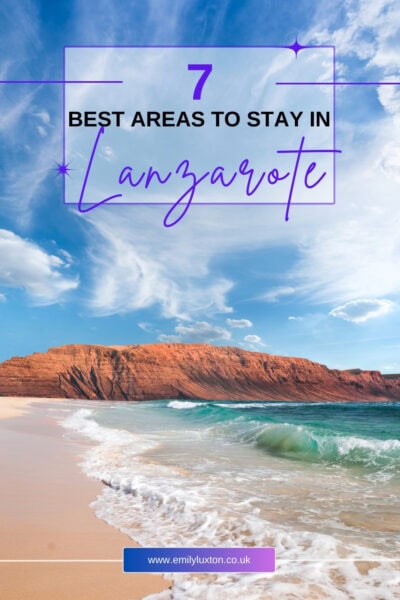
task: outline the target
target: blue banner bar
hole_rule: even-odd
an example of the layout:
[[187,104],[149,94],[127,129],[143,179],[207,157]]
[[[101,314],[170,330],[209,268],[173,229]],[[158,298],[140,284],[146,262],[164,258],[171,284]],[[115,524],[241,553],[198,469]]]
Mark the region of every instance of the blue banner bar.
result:
[[123,552],[123,572],[130,572],[262,572],[275,572],[275,549],[268,547],[263,548],[245,547],[243,548],[125,548]]

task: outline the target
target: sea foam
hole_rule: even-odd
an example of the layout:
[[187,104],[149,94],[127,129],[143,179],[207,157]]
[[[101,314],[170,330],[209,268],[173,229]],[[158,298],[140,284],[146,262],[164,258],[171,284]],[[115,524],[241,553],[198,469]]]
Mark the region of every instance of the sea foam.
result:
[[[280,501],[281,519],[276,519],[277,512],[269,514],[274,498],[267,496],[276,475],[277,487],[290,485],[292,478],[299,477],[299,482],[313,479],[312,473],[301,476],[294,468],[289,477],[271,468],[281,468],[282,459],[271,459],[271,465],[253,467],[248,463],[248,470],[232,470],[231,460],[226,467],[220,446],[213,463],[212,444],[217,442],[215,429],[207,428],[204,440],[205,458],[198,456],[201,468],[190,467],[177,456],[176,463],[163,464],[162,459],[166,437],[106,427],[96,423],[94,410],[80,409],[64,421],[65,429],[88,437],[94,444],[83,456],[82,467],[87,474],[107,484],[92,505],[98,517],[124,532],[144,546],[275,546],[277,554],[277,569],[275,574],[172,574],[174,584],[171,591],[151,596],[146,600],[232,600],[246,598],[246,600],[308,598],[315,596],[339,600],[353,598],[360,600],[394,600],[399,597],[399,564],[379,561],[381,554],[372,544],[362,545],[362,536],[349,535],[348,540],[325,533],[320,520],[324,506],[317,502],[310,510],[305,521],[296,518],[296,506],[291,496],[285,508],[285,495]],[[318,440],[313,438],[308,429],[282,424],[278,426],[270,425],[252,433],[252,443],[269,449],[295,453],[314,453],[319,451]],[[366,574],[361,574],[354,560],[375,562]],[[348,449],[338,440],[337,454],[351,452],[358,442],[347,441]],[[175,443],[177,432],[171,433],[171,444]],[[262,472],[267,481],[259,480]],[[297,488],[294,480],[292,492]],[[297,487],[300,498],[302,488]]]

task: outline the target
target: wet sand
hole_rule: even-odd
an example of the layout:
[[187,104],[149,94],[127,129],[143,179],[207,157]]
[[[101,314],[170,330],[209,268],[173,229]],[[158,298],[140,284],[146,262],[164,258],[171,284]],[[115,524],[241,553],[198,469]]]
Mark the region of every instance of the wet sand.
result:
[[[0,592],[1,600],[135,600],[168,588],[169,582],[158,575],[122,573],[122,548],[135,545],[131,539],[96,518],[89,505],[100,491],[100,484],[85,477],[77,464],[85,446],[64,436],[64,430],[57,424],[49,410],[55,401],[43,399],[37,400],[0,398],[0,467],[2,478],[0,505]],[[50,561],[80,561],[112,561],[110,562],[45,562]]]

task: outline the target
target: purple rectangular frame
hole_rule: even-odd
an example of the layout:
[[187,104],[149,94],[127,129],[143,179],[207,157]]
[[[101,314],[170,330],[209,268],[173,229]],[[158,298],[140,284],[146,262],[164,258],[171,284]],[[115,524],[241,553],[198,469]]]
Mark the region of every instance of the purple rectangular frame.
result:
[[[228,45],[206,45],[202,46],[194,45],[123,45],[119,46],[111,45],[67,45],[63,47],[63,82],[62,105],[63,127],[63,164],[66,164],[66,132],[65,109],[66,64],[66,50],[70,48],[96,48],[100,49],[111,48],[196,48],[200,49],[205,48],[256,48],[285,49],[292,50],[296,55],[300,50],[307,49],[331,49],[333,53],[333,103],[332,107],[333,121],[333,202],[292,202],[291,205],[308,206],[332,206],[336,204],[336,100],[336,47],[333,45],[322,45],[318,46],[308,45],[305,46],[298,44],[297,40],[293,45],[238,45],[234,46]],[[225,206],[283,206],[287,205],[287,200],[280,202],[193,202],[194,206],[214,205]],[[153,202],[115,202],[109,204],[115,206],[148,206],[155,205],[172,206],[172,202]],[[66,178],[63,176],[63,204],[69,206],[76,206],[79,202],[66,202],[65,194],[66,192]],[[307,83],[299,82],[299,85],[310,85]],[[294,85],[289,82],[284,85]],[[103,82],[106,83],[118,83],[116,82]],[[315,81],[316,86],[320,84]],[[82,204],[92,204],[90,202]],[[320,85],[324,85],[323,81]]]

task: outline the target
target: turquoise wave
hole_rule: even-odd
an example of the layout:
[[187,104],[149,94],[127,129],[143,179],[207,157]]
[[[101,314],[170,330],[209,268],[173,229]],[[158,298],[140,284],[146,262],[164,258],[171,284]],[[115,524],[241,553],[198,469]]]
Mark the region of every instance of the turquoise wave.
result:
[[387,466],[391,466],[400,470],[400,441],[395,439],[382,440],[378,439],[353,436],[344,436],[332,431],[320,431],[301,426],[290,424],[274,424],[266,426],[254,435],[254,441],[257,447],[269,453],[293,459],[307,461],[321,461],[331,463],[372,468]]
[[232,442],[250,444],[269,454],[299,461],[328,463],[362,467],[368,469],[379,469],[386,467],[400,472],[400,404],[392,403],[375,404],[367,403],[321,403],[317,404],[305,403],[228,403],[180,401],[176,400],[165,404],[166,408],[172,409],[179,419],[199,428],[213,429],[216,434],[230,438]]
[[267,454],[305,463],[317,462],[325,464],[333,464],[375,471],[381,470],[400,475],[400,403],[352,403],[220,402],[177,400],[172,399],[168,401],[154,401],[135,404],[134,412],[131,405],[119,406],[118,410],[101,411],[98,421],[110,427],[153,433],[168,431],[197,431],[199,435],[212,436],[228,443],[251,446]]

